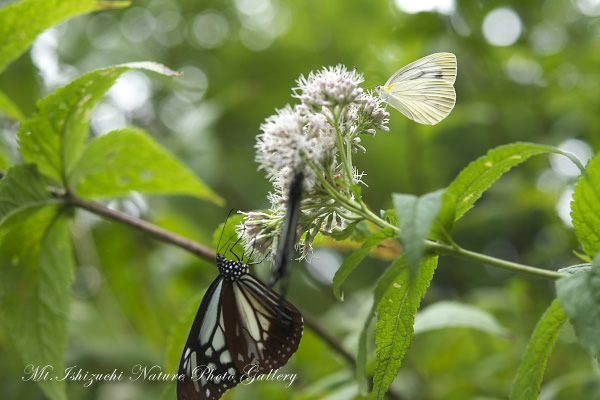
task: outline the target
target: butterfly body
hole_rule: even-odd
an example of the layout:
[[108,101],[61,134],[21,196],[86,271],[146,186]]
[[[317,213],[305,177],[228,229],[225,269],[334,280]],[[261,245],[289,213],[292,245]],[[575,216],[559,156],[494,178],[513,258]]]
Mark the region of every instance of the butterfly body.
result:
[[218,254],[216,259],[219,275],[211,285],[204,296],[188,337],[179,366],[179,376],[184,378],[177,382],[177,400],[212,400],[220,398],[224,392],[249,377],[268,373],[284,365],[297,349],[302,335],[303,323],[301,315],[295,307],[251,275],[248,271],[248,265],[240,261],[229,260],[223,254]]
[[409,118],[419,123],[433,125],[447,117],[455,105],[456,95],[454,87],[457,71],[456,56],[451,53],[435,53],[420,59],[402,68],[392,75],[383,86],[377,86],[376,91],[383,100]]

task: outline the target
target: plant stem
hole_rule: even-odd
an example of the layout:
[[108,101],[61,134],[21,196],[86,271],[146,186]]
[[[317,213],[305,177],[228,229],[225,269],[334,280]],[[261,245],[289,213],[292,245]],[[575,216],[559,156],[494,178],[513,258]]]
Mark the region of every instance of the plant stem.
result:
[[346,197],[341,193],[326,180],[319,171],[319,170],[310,160],[306,159],[304,160],[315,172],[317,178],[321,183],[329,195],[349,210],[354,212],[358,214],[358,215],[362,215],[362,211],[361,206],[355,203],[350,199]]
[[[567,275],[555,271],[538,268],[522,264],[512,262],[464,249],[459,246],[455,243],[448,245],[429,240],[425,240],[426,247],[440,255],[449,255],[461,258],[484,263],[496,267],[512,271],[542,278],[555,280],[566,276]],[[318,177],[325,188],[332,197],[350,210],[370,221],[381,228],[390,228],[400,233],[399,227],[393,225],[373,213],[363,201],[359,199],[357,204],[332,187],[321,175],[317,173]],[[307,161],[312,168],[314,168],[313,164]]]
[[[489,265],[508,270],[542,278],[555,280],[566,276],[567,275],[555,271],[538,268],[526,265],[508,261],[468,250],[462,248],[455,243],[448,245],[429,240],[425,240],[426,247],[440,255],[448,255],[461,258],[484,263]],[[398,232],[400,231],[399,228],[382,219],[373,213],[361,200],[361,206],[363,210],[365,218],[382,228],[391,228]]]
[[443,255],[449,255],[483,263],[493,266],[508,270],[542,278],[555,280],[565,277],[566,275],[556,271],[543,269],[500,259],[461,248],[439,243],[433,241],[427,240],[426,243],[427,248],[434,251],[438,254]]
[[345,150],[342,134],[339,128],[339,122],[343,108],[337,111],[334,117],[334,126],[336,134],[338,151],[342,159],[342,164],[344,168],[344,172],[346,176],[346,181],[349,185],[353,184],[352,161],[347,157],[346,148]]
[[108,208],[100,204],[83,199],[73,194],[69,193],[64,197],[65,202],[70,205],[87,210],[97,215],[103,216],[130,226],[142,231],[162,242],[169,243],[184,249],[208,261],[214,261],[216,256],[215,252],[209,248],[193,241],[163,229],[157,226],[140,219],[130,216],[122,212]]

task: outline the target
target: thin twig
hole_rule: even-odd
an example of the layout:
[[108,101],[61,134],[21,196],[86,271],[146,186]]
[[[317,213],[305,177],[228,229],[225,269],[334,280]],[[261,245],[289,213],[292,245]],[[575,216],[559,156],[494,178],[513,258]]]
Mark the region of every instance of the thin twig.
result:
[[102,205],[79,197],[69,193],[64,198],[67,204],[84,209],[91,212],[128,225],[133,227],[146,233],[158,240],[167,243],[172,244],[188,251],[208,261],[214,261],[216,256],[215,252],[210,248],[178,235],[163,229],[146,221],[130,216],[122,212],[108,208]]
[[448,255],[483,263],[496,267],[508,270],[515,272],[546,279],[555,280],[563,278],[568,275],[552,270],[538,268],[493,257],[467,250],[457,246],[452,246],[428,240],[426,242],[426,247],[433,250],[440,255]]
[[321,327],[319,323],[310,317],[303,313],[303,317],[305,325],[325,342],[337,353],[351,365],[354,370],[356,366],[356,360],[353,355],[343,348],[343,347],[337,340]]

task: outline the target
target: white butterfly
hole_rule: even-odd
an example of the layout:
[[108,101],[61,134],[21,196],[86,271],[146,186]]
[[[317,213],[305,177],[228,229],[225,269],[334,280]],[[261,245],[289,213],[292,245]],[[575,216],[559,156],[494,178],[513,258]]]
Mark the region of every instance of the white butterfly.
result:
[[407,65],[399,70],[387,80],[384,86],[377,86],[377,92],[383,100],[409,118],[421,124],[435,125],[449,115],[455,104],[456,94],[453,85],[456,79],[457,69],[456,55],[449,53],[435,53],[422,58]]

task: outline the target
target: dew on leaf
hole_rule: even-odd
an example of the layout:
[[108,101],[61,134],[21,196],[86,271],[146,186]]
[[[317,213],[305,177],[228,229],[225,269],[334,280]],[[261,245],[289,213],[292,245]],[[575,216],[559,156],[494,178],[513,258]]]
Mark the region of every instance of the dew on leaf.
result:
[[118,150],[116,149],[107,154],[105,158],[105,162],[110,163],[115,159],[118,154]]
[[154,174],[152,171],[146,170],[142,170],[140,174],[140,177],[142,181],[147,181],[151,180],[154,176]]

